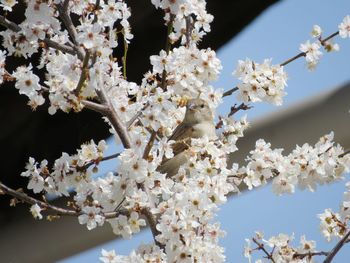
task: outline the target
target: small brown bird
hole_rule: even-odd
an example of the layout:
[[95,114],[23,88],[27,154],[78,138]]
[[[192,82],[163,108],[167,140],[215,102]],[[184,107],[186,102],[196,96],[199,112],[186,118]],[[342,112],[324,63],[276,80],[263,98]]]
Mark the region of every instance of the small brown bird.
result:
[[188,158],[185,153],[191,141],[191,138],[200,138],[206,136],[210,139],[216,138],[215,127],[213,119],[213,116],[208,104],[203,100],[198,98],[196,99],[192,99],[188,101],[186,107],[186,111],[184,119],[176,128],[173,133],[168,140],[174,140],[173,149],[174,157],[170,159],[165,159],[159,167],[158,171],[162,173],[167,173],[167,176],[170,177],[174,176],[178,171],[180,166],[186,162]]

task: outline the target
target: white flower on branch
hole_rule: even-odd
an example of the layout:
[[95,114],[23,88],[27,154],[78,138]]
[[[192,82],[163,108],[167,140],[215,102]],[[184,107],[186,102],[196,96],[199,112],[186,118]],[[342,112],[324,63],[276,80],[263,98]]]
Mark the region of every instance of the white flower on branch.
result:
[[105,218],[99,213],[101,213],[101,209],[99,207],[93,206],[85,206],[84,208],[83,206],[82,212],[83,214],[78,217],[79,223],[82,224],[86,224],[88,230],[91,230],[97,227],[98,226],[102,226],[104,222]]
[[4,11],[7,11],[12,12],[12,7],[16,5],[18,2],[15,0],[1,0],[0,3],[0,7],[2,7]]
[[43,217],[41,213],[42,209],[41,208],[38,204],[35,204],[31,206],[30,211],[32,214],[34,218],[38,219],[42,219]]
[[349,38],[350,36],[350,17],[348,14],[343,20],[341,24],[340,23],[338,27],[339,29],[339,33],[340,37],[345,38]]
[[319,61],[322,55],[322,53],[319,49],[321,48],[321,45],[317,42],[313,42],[312,44],[309,40],[306,42],[301,44],[299,49],[307,55],[305,56],[307,64],[310,69],[313,69],[315,66]]
[[311,32],[311,36],[315,38],[317,38],[321,36],[322,32],[322,30],[320,26],[318,25],[314,25]]
[[266,58],[262,64],[256,63],[248,59],[244,60],[246,61],[239,60],[236,70],[232,73],[242,82],[237,85],[239,93],[238,95],[238,99],[244,102],[259,102],[263,101],[271,103],[277,105],[281,105],[283,101],[283,97],[287,94],[284,90],[287,84],[287,76],[284,70],[284,68],[278,65],[271,65],[271,60]]

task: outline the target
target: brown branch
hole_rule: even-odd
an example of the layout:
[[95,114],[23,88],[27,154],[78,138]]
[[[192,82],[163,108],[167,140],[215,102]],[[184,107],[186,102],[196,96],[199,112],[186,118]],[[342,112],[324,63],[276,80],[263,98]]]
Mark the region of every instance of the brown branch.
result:
[[152,131],[150,138],[145,148],[143,156],[143,159],[147,160],[150,152],[153,146],[155,138],[156,138],[157,133],[156,131]]
[[324,259],[323,263],[328,263],[332,262],[332,261],[335,256],[345,244],[350,235],[350,231],[348,231],[348,232],[336,245],[329,253],[325,260]]
[[62,4],[58,4],[56,5],[59,15],[63,22],[69,34],[74,45],[74,49],[75,49],[79,58],[79,59],[83,60],[84,58],[84,54],[82,50],[81,50],[77,41],[77,33],[74,25],[69,15],[67,0]]
[[97,103],[87,100],[82,100],[81,102],[84,106],[85,107],[91,110],[101,113],[102,115],[106,115],[108,113],[109,109],[107,106]]
[[237,88],[239,87],[235,87],[223,93],[223,97],[225,97],[230,95],[239,89]]
[[91,165],[96,164],[96,165],[100,163],[101,162],[117,158],[120,154],[121,153],[115,153],[117,154],[113,154],[102,158],[100,158],[96,160],[91,161],[82,167],[79,167],[79,169],[84,169],[84,170],[88,169]]
[[306,257],[308,257],[310,259],[314,256],[326,256],[330,253],[328,252],[321,251],[319,252],[315,252],[301,253],[297,253],[293,255],[294,260],[295,258],[302,259]]
[[0,25],[1,25],[15,32],[17,32],[21,31],[21,27],[20,27],[15,23],[11,21],[10,21],[3,16],[0,16]]
[[262,250],[265,254],[267,259],[271,260],[274,263],[276,263],[272,256],[272,253],[270,253],[265,249],[264,244],[261,243],[254,238],[252,238],[252,241],[259,247],[256,247],[260,250]]
[[160,248],[164,248],[163,244],[156,240],[156,236],[157,236],[161,233],[157,230],[156,225],[157,225],[157,221],[156,219],[150,210],[151,209],[145,208],[143,209],[142,209],[141,213],[145,216],[150,228],[152,232],[153,237],[156,245],[160,247]]
[[79,95],[84,83],[88,76],[88,64],[90,57],[90,52],[88,49],[85,54],[85,56],[83,60],[83,63],[80,77],[76,87],[74,91],[74,93],[76,96],[80,96]]
[[142,109],[135,114],[135,116],[134,116],[128,121],[126,126],[129,128],[130,128],[130,127],[136,120],[137,119],[141,116],[142,112],[151,104],[147,103],[146,103]]
[[64,0],[63,4],[62,8],[63,6],[63,10],[67,11],[68,9],[69,4],[70,0]]
[[[67,45],[61,44],[51,40],[48,38],[46,38],[42,40],[47,46],[63,52],[66,53],[73,55],[76,55],[77,53],[75,49]],[[19,26],[15,23],[11,21],[10,21],[3,16],[0,16],[0,25],[1,25],[15,32],[19,32],[22,30],[20,26]]]
[[249,105],[244,103],[242,103],[237,107],[236,105],[238,104],[233,104],[235,105],[231,107],[230,112],[228,115],[228,117],[229,117],[241,110],[243,110],[244,111],[252,108],[253,107]]
[[293,57],[281,63],[280,66],[284,66],[301,57],[305,57],[306,56],[306,52],[301,52],[299,53]]
[[103,105],[105,105],[108,109],[108,111],[104,114],[108,119],[119,136],[122,143],[125,148],[131,148],[131,140],[126,127],[122,122],[110,101],[103,87],[101,86],[99,90],[95,90]]
[[76,55],[77,53],[75,49],[67,45],[61,44],[57,42],[51,40],[47,38],[46,37],[43,41],[47,46],[63,52],[66,53],[73,55]]
[[[281,63],[280,66],[284,66],[301,57],[306,56],[306,54],[309,52],[302,52],[293,57]],[[323,46],[325,42],[338,35],[339,33],[339,31],[338,31],[334,33],[333,33],[327,37],[322,40],[323,39],[319,39],[320,42],[322,46]]]
[[[35,204],[39,205],[42,209],[49,210],[60,216],[74,216],[76,217],[85,214],[81,211],[77,210],[66,209],[52,205],[48,203],[29,196],[26,194],[22,192],[17,191],[7,186],[0,182],[0,189],[2,192],[11,196],[26,203],[33,205]],[[115,218],[119,216],[120,214],[127,215],[128,213],[129,212],[123,210],[121,211],[105,212],[101,214],[107,219]]]
[[339,31],[338,31],[336,32],[335,32],[327,37],[323,39],[320,39],[320,43],[323,45],[329,40],[338,35],[339,33]]
[[191,42],[191,35],[193,27],[192,18],[191,16],[187,16],[186,19],[186,35],[185,33],[186,39],[186,47],[189,47]]
[[[306,56],[307,52],[301,52],[291,58],[284,61],[285,62],[280,63],[280,66],[284,66],[301,57],[302,57]],[[322,44],[323,46],[325,42],[338,35],[339,33],[339,31],[333,33],[327,37],[323,39],[320,39],[321,46]],[[238,90],[238,87],[235,87],[223,93],[223,97],[229,96],[230,95],[234,92]]]
[[126,81],[127,77],[127,59],[128,47],[128,43],[124,40],[123,44],[124,46],[124,53],[122,58],[123,70],[123,76]]
[[[249,105],[244,103],[241,103],[238,107],[237,104],[234,104],[234,106],[232,106],[229,113],[228,112],[228,117],[230,117],[236,113],[241,110],[245,110],[244,111],[252,108],[253,107]],[[222,117],[219,116],[219,120],[217,124],[215,126],[216,129],[220,129],[221,128],[223,124],[223,120]]]

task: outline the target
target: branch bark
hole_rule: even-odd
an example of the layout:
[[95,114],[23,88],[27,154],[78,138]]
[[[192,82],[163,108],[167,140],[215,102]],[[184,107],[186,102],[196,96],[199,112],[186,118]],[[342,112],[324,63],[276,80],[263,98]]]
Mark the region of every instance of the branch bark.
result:
[[[7,186],[0,182],[0,190],[5,194],[7,194],[15,198],[24,202],[32,205],[36,204],[40,206],[42,209],[49,210],[60,216],[72,216],[77,217],[85,213],[82,212],[77,210],[75,210],[67,209],[55,206],[48,203],[29,196],[26,194],[22,192],[17,191]],[[115,218],[122,214],[127,216],[128,212],[125,210],[120,210],[122,211],[117,211],[107,212],[103,213],[103,215],[106,219],[110,219]]]

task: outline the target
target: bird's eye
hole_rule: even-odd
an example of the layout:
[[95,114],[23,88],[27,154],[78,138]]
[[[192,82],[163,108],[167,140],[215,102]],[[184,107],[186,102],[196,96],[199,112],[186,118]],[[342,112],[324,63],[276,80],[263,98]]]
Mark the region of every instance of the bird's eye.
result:
[[201,104],[200,107],[203,108],[204,108],[204,104]]

